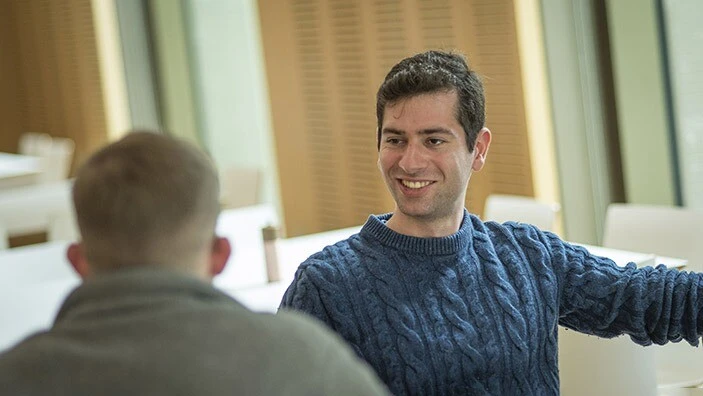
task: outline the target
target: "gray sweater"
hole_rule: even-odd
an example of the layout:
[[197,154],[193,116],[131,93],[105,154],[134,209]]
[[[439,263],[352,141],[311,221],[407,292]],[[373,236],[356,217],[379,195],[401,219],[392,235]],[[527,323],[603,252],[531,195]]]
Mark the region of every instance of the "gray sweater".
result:
[[386,395],[385,389],[371,372],[337,337],[307,318],[289,313],[274,315],[253,313],[211,285],[189,277],[156,270],[135,269],[97,278],[80,286],[66,299],[51,329],[32,336],[0,356],[0,395],[352,395]]

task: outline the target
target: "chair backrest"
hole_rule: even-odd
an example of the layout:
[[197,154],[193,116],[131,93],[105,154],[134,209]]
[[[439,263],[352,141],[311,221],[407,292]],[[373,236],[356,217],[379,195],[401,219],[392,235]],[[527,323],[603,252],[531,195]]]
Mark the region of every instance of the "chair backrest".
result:
[[261,203],[260,194],[260,187],[261,171],[256,168],[232,167],[227,167],[220,173],[221,194],[220,199],[224,208],[236,208],[256,205]]
[[68,179],[75,148],[75,144],[71,138],[58,138],[54,137],[48,147],[44,147],[44,151],[39,154],[42,159],[44,167],[41,177],[41,182],[53,182]]
[[63,241],[74,242],[80,240],[80,235],[75,217],[75,213],[72,207],[71,210],[66,210],[58,211],[50,215],[47,234],[47,241]]
[[75,149],[75,144],[73,140],[69,138],[52,137],[48,134],[44,133],[40,133],[28,132],[21,135],[20,137],[18,150],[20,154],[35,156],[41,158],[41,162],[43,170],[39,177],[39,181],[44,183],[58,181],[68,178]]
[[588,335],[559,327],[559,357],[560,391],[564,396],[589,396],[593,395],[606,396],[634,395],[643,396],[657,396],[656,366],[655,359],[651,351],[636,344],[627,336],[622,336],[612,339],[606,339]]
[[[703,211],[667,206],[630,204],[611,204],[607,209],[603,246],[679,258],[689,260],[685,270],[699,272],[703,272],[703,244],[701,240],[701,231],[703,231]],[[657,373],[660,388],[702,385],[703,381],[703,354],[699,348],[693,348],[685,342],[675,344],[671,343],[663,346],[656,346],[652,348],[656,355]]]
[[493,194],[488,196],[484,209],[484,220],[490,220],[500,222],[511,221],[515,221],[532,224],[543,230],[550,231],[554,231],[556,216],[560,209],[560,205],[556,203],[548,203],[537,200],[531,197],[508,195]]
[[22,134],[19,141],[18,150],[19,154],[34,156],[40,156],[49,150],[52,144],[52,139],[50,135],[46,133],[27,132]]
[[9,236],[6,229],[3,224],[0,224],[0,250],[4,250],[8,248],[9,246]]
[[15,236],[48,231],[51,226],[52,220],[72,212],[71,191],[73,180],[64,180],[52,183],[37,184],[0,191],[0,222],[5,228],[9,236]]
[[607,210],[603,240],[603,245],[607,247],[685,259],[689,261],[686,269],[702,272],[703,267],[703,243],[701,243],[701,231],[703,231],[703,211],[677,207],[633,204],[610,204]]

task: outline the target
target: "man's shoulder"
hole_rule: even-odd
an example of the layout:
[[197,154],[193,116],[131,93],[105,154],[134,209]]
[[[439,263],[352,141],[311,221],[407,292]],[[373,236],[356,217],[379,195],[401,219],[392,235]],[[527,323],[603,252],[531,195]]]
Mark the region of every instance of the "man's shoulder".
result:
[[[299,360],[304,358],[312,365],[325,363],[329,357],[329,353],[336,354],[347,354],[351,351],[348,346],[337,334],[333,332],[321,321],[310,315],[293,310],[281,309],[275,314],[265,314],[255,313],[259,319],[262,326],[259,335],[262,340],[266,339],[266,346],[269,351],[273,351],[275,355],[280,357],[279,362],[284,363],[287,357]],[[295,357],[290,353],[301,354]]]
[[302,394],[314,389],[316,394],[340,394],[383,395],[387,394],[384,386],[369,367],[355,354],[350,346],[336,333],[332,331],[322,322],[311,316],[290,310],[280,310],[275,316],[277,331],[282,331],[280,339],[281,346],[277,350],[277,363],[285,366],[285,370],[292,377],[285,381],[289,387],[294,379],[301,383],[294,386],[300,389]]
[[283,309],[278,311],[275,315],[267,315],[270,322],[277,330],[282,332],[290,337],[299,341],[313,341],[318,335],[326,340],[332,339],[336,340],[336,336],[328,330],[325,324],[314,317],[309,315],[292,310],[287,310]]
[[554,249],[561,249],[568,244],[557,235],[549,231],[542,230],[532,224],[512,221],[501,223],[490,221],[485,221],[479,226],[480,232],[474,233],[474,249],[484,249],[499,255],[503,260],[507,257],[528,257],[527,262],[533,263],[538,262],[554,254]]
[[514,221],[508,221],[500,223],[495,221],[481,221],[479,220],[475,226],[475,234],[484,234],[492,239],[506,239],[515,238],[519,239],[526,238],[533,238],[540,235],[543,231],[531,224]]
[[28,395],[37,394],[34,390],[38,386],[36,373],[41,373],[42,378],[52,374],[51,366],[58,363],[56,359],[57,351],[61,346],[59,342],[54,339],[50,331],[43,331],[27,338],[8,349],[0,352],[0,390],[21,389]]
[[326,246],[321,250],[308,257],[302,264],[306,266],[321,267],[332,264],[336,264],[343,260],[345,262],[352,262],[363,258],[366,254],[367,247],[365,241],[364,243],[358,233],[347,238]]

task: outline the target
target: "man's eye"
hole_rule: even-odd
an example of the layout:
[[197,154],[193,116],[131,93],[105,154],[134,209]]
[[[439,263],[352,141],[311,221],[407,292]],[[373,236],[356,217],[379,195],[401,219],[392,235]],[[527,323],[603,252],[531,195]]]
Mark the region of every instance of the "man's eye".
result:
[[444,141],[443,139],[435,138],[429,138],[428,141],[429,144],[433,146],[436,146],[441,144],[445,142]]
[[386,143],[393,145],[396,145],[400,143],[400,139],[396,138],[387,138],[386,141]]

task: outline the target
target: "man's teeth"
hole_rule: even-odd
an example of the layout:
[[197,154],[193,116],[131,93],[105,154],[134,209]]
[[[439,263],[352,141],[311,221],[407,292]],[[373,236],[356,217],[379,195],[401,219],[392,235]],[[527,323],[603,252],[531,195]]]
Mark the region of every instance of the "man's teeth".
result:
[[432,182],[428,181],[412,181],[402,180],[402,184],[407,187],[410,188],[416,189],[424,187],[430,184]]

